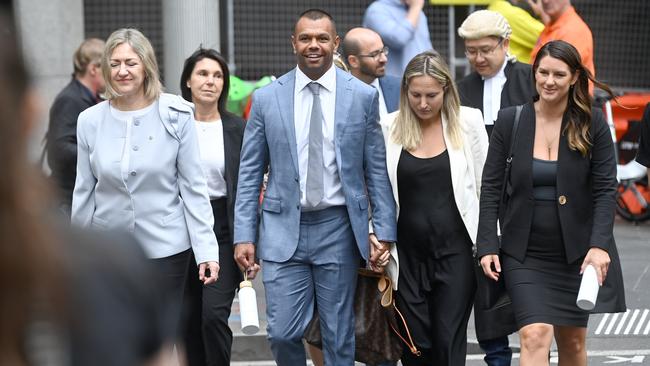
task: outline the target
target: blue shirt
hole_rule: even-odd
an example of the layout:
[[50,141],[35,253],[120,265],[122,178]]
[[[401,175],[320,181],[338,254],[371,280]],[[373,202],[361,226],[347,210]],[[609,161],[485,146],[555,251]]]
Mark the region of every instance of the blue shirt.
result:
[[386,69],[386,73],[401,78],[406,66],[413,57],[422,52],[426,51],[433,50],[426,15],[421,11],[418,20],[418,24],[415,28],[407,19],[408,7],[399,0],[375,0],[366,10],[363,20],[363,26],[371,29],[379,33],[385,45],[389,48],[390,52]]

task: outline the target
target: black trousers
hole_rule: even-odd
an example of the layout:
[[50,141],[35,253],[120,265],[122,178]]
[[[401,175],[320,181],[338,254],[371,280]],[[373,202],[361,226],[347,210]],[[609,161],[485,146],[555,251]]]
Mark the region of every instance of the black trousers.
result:
[[205,287],[198,279],[198,270],[193,253],[187,269],[187,281],[183,308],[186,315],[186,325],[184,333],[184,339],[187,356],[187,365],[192,366],[204,366],[229,365],[233,337],[228,322],[235,293],[243,277],[234,260],[234,251],[231,234],[228,226],[226,198],[211,201],[215,220],[214,231],[219,244],[219,261],[220,269],[218,281]]
[[170,320],[167,324],[170,328],[168,333],[173,335],[175,339],[180,339],[182,314],[182,305],[184,301],[184,290],[186,282],[188,262],[190,258],[191,250],[189,249],[171,256],[161,258],[149,259],[155,272],[163,287],[163,294],[162,299],[165,309],[164,308],[165,316]]

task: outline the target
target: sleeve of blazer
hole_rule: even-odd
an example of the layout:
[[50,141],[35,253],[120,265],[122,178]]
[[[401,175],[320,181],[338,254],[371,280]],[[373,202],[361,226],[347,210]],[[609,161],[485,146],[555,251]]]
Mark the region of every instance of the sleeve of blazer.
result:
[[245,128],[240,159],[239,173],[235,209],[234,234],[233,244],[248,242],[255,243],[257,238],[259,197],[263,176],[268,164],[269,154],[265,130],[265,123],[262,104],[260,100],[264,95],[257,91],[253,94],[251,112]]
[[50,119],[48,137],[48,159],[51,165],[56,165],[56,168],[75,165],[77,156],[77,119],[79,115],[85,108],[82,102],[66,95],[56,100],[50,111]]
[[188,106],[177,105],[179,111],[186,107],[184,112],[180,114],[178,132],[179,142],[178,153],[176,162],[178,174],[178,182],[180,193],[183,199],[184,211],[192,248],[197,264],[209,261],[219,261],[218,250],[218,244],[213,229],[214,219],[209,200],[207,184],[201,165],[200,155],[192,110]]
[[613,152],[614,148],[609,128],[600,109],[592,108],[592,135],[591,164],[593,206],[593,224],[590,242],[590,247],[597,247],[607,251],[613,241],[613,231],[615,207],[615,199],[617,186],[616,173],[616,163]]
[[505,167],[506,156],[508,152],[510,137],[514,116],[515,108],[511,107],[499,111],[496,123],[491,136],[486,161],[483,170],[480,200],[480,207],[479,224],[477,238],[477,244],[478,256],[481,257],[487,254],[497,254],[499,251],[499,244],[497,234],[497,219],[499,215],[498,211]]
[[364,151],[364,159],[365,175],[367,187],[372,209],[373,231],[379,240],[394,242],[396,241],[396,210],[391,185],[388,176],[386,165],[386,151],[384,137],[381,126],[379,122],[378,109],[378,94],[375,90],[372,101],[369,105],[369,109],[366,114],[366,133]]
[[71,223],[78,226],[87,227],[91,226],[95,208],[95,188],[97,180],[93,173],[90,161],[90,155],[92,151],[90,144],[94,144],[95,128],[94,121],[90,120],[88,112],[83,112],[78,116],[77,131],[77,139],[78,143],[77,152],[77,162],[75,188],[74,186],[71,214]]

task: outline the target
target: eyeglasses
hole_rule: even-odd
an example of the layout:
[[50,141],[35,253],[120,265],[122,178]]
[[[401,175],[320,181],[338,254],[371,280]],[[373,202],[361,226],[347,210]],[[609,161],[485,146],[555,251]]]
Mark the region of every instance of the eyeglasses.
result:
[[503,43],[504,39],[505,38],[501,38],[496,45],[495,45],[491,47],[483,47],[478,49],[470,48],[472,49],[467,49],[465,50],[465,54],[467,58],[474,58],[478,57],[479,54],[485,57],[493,54],[498,47]]
[[382,54],[386,56],[390,55],[389,54],[389,50],[386,46],[382,48],[382,49],[374,51],[368,54],[364,55],[357,55],[357,57],[369,57],[375,59],[376,59]]

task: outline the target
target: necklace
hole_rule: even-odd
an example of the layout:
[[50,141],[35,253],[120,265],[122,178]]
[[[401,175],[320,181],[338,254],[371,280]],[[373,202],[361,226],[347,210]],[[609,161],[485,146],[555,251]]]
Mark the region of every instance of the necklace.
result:
[[550,140],[549,140],[545,125],[545,123],[541,121],[539,121],[539,125],[541,125],[543,134],[544,136],[544,141],[545,139],[548,155],[548,159],[551,160],[551,151],[556,139],[555,134],[553,134],[553,135]]

